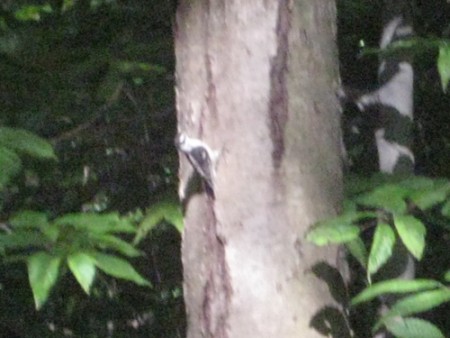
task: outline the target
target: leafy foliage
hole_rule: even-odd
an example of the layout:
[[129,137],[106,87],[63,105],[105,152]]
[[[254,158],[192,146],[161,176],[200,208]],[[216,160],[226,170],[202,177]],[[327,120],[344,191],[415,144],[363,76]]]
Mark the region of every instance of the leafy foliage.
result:
[[[149,286],[152,284],[141,276],[126,260],[103,251],[110,251],[130,258],[140,256],[141,252],[132,245],[120,238],[119,234],[135,234],[138,227],[134,222],[142,217],[132,215],[122,218],[117,212],[100,214],[91,212],[81,213],[70,213],[50,220],[46,213],[28,210],[23,210],[11,216],[8,222],[12,227],[6,234],[0,234],[0,250],[7,260],[23,260],[27,262],[29,279],[35,302],[35,306],[38,310],[47,302],[51,290],[55,285],[61,272],[61,266],[64,261],[84,291],[89,294],[95,277],[97,268],[111,276],[131,281],[142,286]],[[33,135],[22,131],[16,132],[12,129],[8,129],[3,138],[0,130],[0,144],[3,139],[5,145],[19,151],[23,150],[34,156],[46,158],[54,158],[54,153],[49,144]],[[173,221],[179,229],[182,217],[178,204],[169,203],[160,203],[149,210],[140,227],[146,233],[163,220]],[[12,141],[18,135],[26,135],[28,141],[40,140],[30,147],[24,142],[17,143]],[[142,234],[136,237],[142,241]]]
[[[27,263],[29,281],[33,293],[36,309],[41,309],[47,301],[66,265],[86,294],[90,295],[97,269],[116,278],[128,280],[142,286],[151,286],[150,282],[139,274],[128,261],[115,255],[117,254],[130,258],[136,257],[142,254],[135,246],[122,239],[122,235],[134,235],[139,228],[141,232],[136,238],[140,240],[153,228],[164,220],[172,222],[181,230],[182,216],[178,204],[165,202],[150,208],[145,217],[138,213],[123,217],[116,212],[102,214],[90,212],[69,213],[53,219],[49,218],[47,213],[29,210],[22,210],[10,216],[8,222],[10,226],[5,233],[0,233],[0,252],[4,255],[4,262],[14,262],[22,260]],[[0,128],[0,142],[20,162],[19,154],[23,153],[40,158],[55,159],[52,147],[45,141],[30,133],[9,128]],[[12,174],[3,179],[5,188],[12,183]],[[25,137],[19,142],[15,142],[15,137]],[[17,175],[21,165],[15,167]],[[142,220],[141,224],[138,228],[138,222]],[[32,142],[31,146],[25,142]]]
[[[79,336],[134,336],[177,337],[183,326],[184,312],[181,296],[181,269],[179,265],[179,234],[165,228],[162,240],[158,224],[177,222],[169,217],[152,216],[152,209],[164,195],[175,195],[176,154],[172,144],[176,118],[173,112],[173,54],[171,21],[175,4],[169,1],[129,1],[125,4],[116,0],[74,1],[5,1],[0,11],[0,70],[2,74],[0,97],[0,223],[1,285],[0,307],[12,310],[0,313],[0,331],[9,336],[62,336],[64,330]],[[145,231],[141,220],[154,217],[156,223]],[[108,331],[106,323],[114,321],[114,332]],[[46,323],[55,323],[54,332],[50,331]],[[174,210],[179,210],[178,203],[173,202]]]
[[37,309],[41,308],[48,298],[50,290],[56,282],[61,261],[61,257],[57,256],[53,256],[43,251],[41,251],[32,255],[27,259],[30,284],[32,288],[36,306]]
[[[12,228],[10,233],[0,235],[0,250],[8,257],[13,255],[19,259],[27,260],[30,282],[34,296],[37,309],[41,308],[45,303],[58,278],[61,262],[67,261],[68,266],[85,292],[89,294],[95,274],[96,267],[104,272],[117,278],[123,278],[147,287],[151,284],[138,274],[127,261],[110,254],[103,254],[104,250],[111,251],[129,257],[134,257],[141,255],[139,251],[117,235],[124,233],[134,233],[135,229],[130,218],[121,217],[116,213],[101,214],[87,213],[76,213],[68,214],[52,220],[48,220],[46,214],[32,211],[23,211],[12,216],[10,222]],[[31,247],[33,253],[29,253]]]
[[[341,215],[318,223],[307,235],[308,240],[318,245],[333,243],[346,245],[349,251],[366,271],[369,286],[352,299],[353,306],[390,294],[406,294],[405,298],[400,298],[388,312],[384,314],[374,326],[374,332],[384,326],[388,331],[401,337],[445,337],[437,327],[425,320],[408,317],[437,308],[442,304],[450,302],[450,287],[431,279],[404,280],[396,279],[372,283],[373,276],[386,264],[393,254],[393,249],[396,241],[401,241],[406,248],[416,259],[421,260],[426,246],[426,239],[427,230],[422,218],[437,212],[446,220],[442,223],[450,223],[446,209],[450,199],[450,181],[443,179],[433,179],[425,177],[402,178],[377,175],[370,179],[364,180],[357,179],[348,184],[348,201],[345,203],[347,207]],[[374,229],[374,233],[369,254],[368,254],[363,240],[354,235],[364,236],[364,232]],[[336,233],[347,235],[336,236]]]
[[382,223],[377,224],[371,248],[369,256],[367,265],[368,279],[370,280],[371,276],[377,272],[388,260],[392,254],[395,242],[395,235],[393,231],[389,225]]
[[176,229],[181,232],[183,228],[183,217],[181,207],[178,202],[172,201],[163,201],[165,202],[160,202],[153,205],[147,210],[146,215],[140,223],[136,236],[133,243],[138,243],[153,229],[162,222],[164,221],[175,226]]
[[40,159],[55,159],[56,156],[50,143],[43,139],[27,131],[5,127],[0,127],[0,190],[4,188],[7,183],[16,175],[17,175],[22,167],[22,162],[19,155],[25,154]]
[[444,338],[444,336],[440,330],[434,325],[428,321],[416,318],[406,318],[398,320],[391,319],[386,322],[386,326],[391,333],[398,337],[406,337],[417,338],[421,337],[436,338]]

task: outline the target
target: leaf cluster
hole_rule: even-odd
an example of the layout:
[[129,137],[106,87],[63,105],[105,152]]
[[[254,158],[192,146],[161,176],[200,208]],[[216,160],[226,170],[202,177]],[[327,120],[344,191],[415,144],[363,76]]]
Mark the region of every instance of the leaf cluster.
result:
[[45,213],[32,211],[23,211],[9,218],[10,229],[9,233],[0,235],[0,248],[6,262],[21,260],[27,263],[29,279],[34,297],[36,308],[40,309],[48,299],[51,290],[55,285],[59,276],[66,266],[70,270],[84,291],[89,294],[97,269],[111,276],[131,281],[139,285],[150,286],[149,282],[138,273],[125,259],[121,258],[117,254],[130,258],[138,256],[142,253],[132,245],[120,238],[119,234],[133,234],[136,230],[129,217],[121,217],[116,213],[99,214],[91,213],[79,213],[67,214],[50,221]]
[[[174,66],[172,24],[174,2],[152,0],[143,2],[138,0],[123,2],[113,0],[69,1],[5,1],[0,12],[0,69],[2,76],[0,131],[0,213],[2,268],[0,287],[5,290],[0,297],[0,307],[9,307],[9,302],[21,310],[21,321],[28,324],[16,330],[34,336],[46,336],[50,333],[45,323],[60,321],[58,327],[68,326],[82,336],[97,334],[106,336],[106,322],[111,319],[107,311],[115,307],[114,334],[131,331],[126,321],[143,313],[150,313],[158,318],[157,323],[152,319],[139,326],[140,334],[146,329],[159,336],[172,336],[185,316],[180,295],[181,268],[178,264],[179,254],[179,234],[173,231],[169,240],[157,238],[150,231],[162,222],[171,223],[172,211],[161,212],[155,201],[160,201],[162,192],[169,194],[175,190],[176,154],[173,145],[175,118],[173,111],[173,70]],[[8,313],[2,313],[0,331],[14,327],[8,320]],[[31,283],[36,306],[42,309],[34,313],[27,283]],[[179,211],[178,203],[164,202],[165,210]],[[138,288],[127,279],[147,285],[150,280],[154,288]],[[178,297],[171,297],[173,291],[178,289]],[[27,225],[20,225],[19,220],[26,220]],[[174,319],[174,309],[181,313]],[[13,285],[17,285],[18,298]]]
[[[443,231],[448,232],[450,228],[450,181],[445,179],[435,179],[424,177],[406,178],[378,175],[370,179],[350,179],[347,185],[347,196],[343,213],[337,217],[319,222],[307,233],[307,240],[318,245],[343,244],[365,270],[368,287],[352,299],[353,306],[370,301],[377,297],[388,294],[407,295],[395,303],[378,321],[372,329],[376,331],[384,326],[387,330],[399,337],[444,337],[443,333],[433,324],[422,319],[409,316],[433,309],[442,304],[450,302],[450,287],[437,281],[428,279],[417,279],[413,280],[395,279],[374,283],[371,278],[393,257],[395,242],[400,242],[415,259],[421,261],[426,245],[427,229],[422,219],[435,212],[443,218]],[[369,249],[363,239],[369,230],[374,232]],[[444,280],[450,283],[450,270],[444,274]]]
[[[136,222],[139,216],[122,217],[116,212],[100,214],[91,212],[83,213],[70,213],[49,220],[48,213],[28,210],[22,210],[9,217],[0,236],[0,252],[5,263],[23,261],[27,262],[29,281],[33,292],[36,308],[40,309],[48,299],[51,290],[55,285],[65,266],[69,269],[85,292],[89,294],[98,269],[111,276],[131,281],[142,286],[152,285],[136,271],[127,260],[120,258],[117,254],[130,258],[136,257],[142,254],[135,246],[122,239],[120,235],[129,234],[134,235],[137,229]],[[24,130],[2,127],[0,131],[0,191],[5,189],[22,167],[20,156],[26,155],[41,159],[57,159],[52,146],[44,139]],[[177,210],[170,204],[164,204],[164,208],[156,208],[146,216],[144,224],[151,223],[152,226],[161,221],[163,215],[173,215],[163,210]]]

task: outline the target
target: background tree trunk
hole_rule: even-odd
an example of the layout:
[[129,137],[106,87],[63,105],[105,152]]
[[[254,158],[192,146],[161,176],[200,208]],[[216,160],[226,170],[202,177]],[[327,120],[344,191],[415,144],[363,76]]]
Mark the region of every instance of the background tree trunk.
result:
[[[380,114],[379,128],[375,131],[375,136],[378,150],[380,171],[389,174],[414,174],[414,155],[412,149],[414,139],[413,130],[413,84],[414,78],[411,51],[398,51],[384,56],[380,59],[379,72],[379,88],[376,92],[379,106]],[[408,39],[414,35],[410,10],[410,5],[408,1],[398,0],[396,1],[385,1],[383,9],[383,32],[380,43],[380,49],[386,49],[393,43]]]
[[[413,175],[415,159],[412,148],[414,140],[413,127],[413,84],[414,78],[412,60],[413,58],[410,51],[403,51],[384,56],[380,59],[379,74],[379,86],[378,92],[380,120],[379,128],[374,132],[378,150],[380,171],[388,174]],[[410,38],[414,35],[409,2],[402,0],[395,1],[385,1],[383,9],[383,32],[380,43],[380,48],[386,49],[393,43]],[[382,279],[391,279],[396,278],[413,279],[415,274],[415,263],[413,258],[401,241],[397,240],[393,256],[380,272]],[[383,297],[383,304],[378,312],[382,313],[387,312],[389,307],[398,300],[399,296]],[[394,337],[386,331],[380,331],[374,338]]]
[[[326,283],[314,275],[312,266],[321,261],[335,263],[336,248],[317,248],[305,242],[304,235],[313,222],[339,212],[342,193],[342,182],[338,104],[334,94],[338,86],[338,74],[334,1],[257,1],[181,0],[177,13],[176,40],[178,129],[189,136],[201,139],[214,149],[222,151],[218,162],[215,183],[215,199],[200,191],[191,191],[185,198],[185,228],[183,240],[184,293],[188,317],[188,337],[243,337],[346,337],[345,333],[320,324],[322,319],[339,313]],[[186,185],[189,165],[183,157],[180,166],[181,185]],[[331,321],[337,325],[338,316]]]

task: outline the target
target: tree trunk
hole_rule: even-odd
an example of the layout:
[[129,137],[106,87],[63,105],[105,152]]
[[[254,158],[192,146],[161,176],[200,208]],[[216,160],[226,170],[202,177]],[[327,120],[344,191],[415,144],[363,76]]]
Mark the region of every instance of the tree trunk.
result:
[[[412,56],[410,51],[396,51],[381,58],[379,69],[379,88],[377,92],[380,108],[380,127],[375,131],[375,135],[379,157],[380,172],[395,174],[414,174],[414,157],[412,149],[413,139],[413,77]],[[383,32],[380,44],[381,49],[387,49],[393,43],[413,37],[412,21],[408,1],[402,0],[393,1],[386,0],[383,10]]]
[[[413,175],[415,161],[412,149],[414,139],[413,130],[413,82],[414,78],[411,53],[408,51],[395,52],[381,58],[379,69],[379,86],[378,92],[380,115],[380,128],[374,132],[378,150],[380,171],[388,174]],[[391,1],[386,0],[383,9],[383,32],[380,43],[380,48],[386,49],[393,43],[413,37],[412,20],[408,1],[404,0]],[[415,274],[415,263],[412,256],[398,238],[393,255],[381,271],[382,279],[391,279],[396,278],[413,279]],[[383,298],[383,304],[379,312],[384,313],[398,300],[398,296],[392,296]],[[383,330],[373,337],[380,338],[393,337],[387,331]]]
[[320,1],[180,0],[175,31],[178,125],[179,131],[203,141],[213,149],[221,151],[214,180],[214,194],[188,188],[193,182],[187,178],[191,171],[190,164],[182,156],[180,166],[180,179],[185,211],[185,226],[182,251],[184,270],[184,294],[188,317],[188,337],[240,338],[257,337],[347,337],[346,333],[339,331],[339,310],[326,282],[315,275],[313,266],[319,262],[335,263],[336,248],[318,248],[304,241],[305,232],[315,221],[334,215],[339,211],[342,195],[339,112],[335,92],[338,87],[338,74],[334,1],[326,0]]

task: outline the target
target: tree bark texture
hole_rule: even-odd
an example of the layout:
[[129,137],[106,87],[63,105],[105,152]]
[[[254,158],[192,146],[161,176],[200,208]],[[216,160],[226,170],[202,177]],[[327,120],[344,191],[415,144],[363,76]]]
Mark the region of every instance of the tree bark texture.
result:
[[[319,262],[335,263],[336,248],[318,248],[304,241],[305,232],[316,221],[330,216],[339,211],[342,194],[339,112],[335,92],[338,87],[338,74],[334,1],[244,0],[181,0],[177,13],[175,33],[178,129],[191,137],[199,138],[221,154],[217,163],[214,183],[215,198],[200,190],[192,190],[184,197],[185,225],[182,250],[184,270],[184,294],[188,318],[188,337],[240,338],[257,337],[346,337],[335,333],[336,329],[317,324],[323,316],[340,312],[330,293],[329,285],[314,274],[313,265]],[[190,167],[185,158],[180,159],[180,178],[182,185],[186,183]]]

